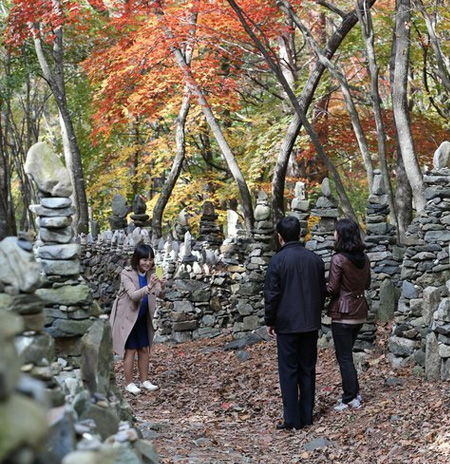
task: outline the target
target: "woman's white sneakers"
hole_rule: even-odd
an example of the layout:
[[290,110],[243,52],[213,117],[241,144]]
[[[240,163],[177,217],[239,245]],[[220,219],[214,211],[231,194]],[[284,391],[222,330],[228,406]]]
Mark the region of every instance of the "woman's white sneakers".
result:
[[154,391],[158,389],[159,388],[158,386],[153,384],[149,381],[148,380],[141,383],[141,387],[149,391]]
[[349,408],[358,409],[362,407],[361,400],[357,397],[348,403],[343,403],[340,399],[338,403],[334,408],[334,410],[339,411],[345,410],[345,409]]
[[140,393],[141,393],[141,389],[137,387],[134,383],[129,383],[125,388],[125,390],[132,394],[136,396],[137,395]]
[[141,388],[137,387],[135,383],[131,383],[126,386],[125,390],[132,394],[136,396],[142,392],[142,388],[148,391],[154,391],[158,389],[159,388],[158,386],[153,384],[149,381],[148,380],[141,383]]

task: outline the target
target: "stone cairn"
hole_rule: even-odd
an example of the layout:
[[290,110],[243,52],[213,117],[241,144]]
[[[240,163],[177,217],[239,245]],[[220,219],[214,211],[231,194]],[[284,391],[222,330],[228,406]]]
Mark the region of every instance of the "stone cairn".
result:
[[149,227],[150,225],[149,220],[150,216],[146,212],[147,207],[145,202],[141,195],[136,194],[133,201],[132,207],[133,213],[130,217],[135,227]]
[[129,207],[125,198],[121,194],[117,194],[113,196],[112,205],[112,215],[109,219],[110,226],[112,231],[119,230],[125,230],[127,227],[127,216],[129,212]]
[[[449,292],[446,283],[450,276],[449,254],[450,236],[449,226],[450,222],[450,142],[444,142],[435,153],[433,161],[434,169],[424,174],[425,197],[427,201],[424,211],[416,217],[408,228],[404,242],[406,246],[401,274],[402,283],[401,294],[395,316],[395,324],[392,335],[389,340],[390,359],[394,367],[402,366],[408,363],[416,364],[418,368],[425,369],[426,376],[431,379],[439,377],[449,378],[450,338],[450,328],[447,308],[448,304],[447,296]],[[439,304],[443,296],[443,302]]]
[[206,242],[211,247],[215,249],[219,248],[223,241],[223,235],[217,222],[218,216],[211,201],[204,201],[202,208],[202,214],[200,220],[199,232],[199,236],[196,242]]
[[[334,236],[335,224],[339,216],[338,203],[336,199],[332,196],[329,178],[325,178],[322,183],[321,188],[321,193],[314,207],[311,211],[311,216],[316,216],[318,220],[317,224],[312,227],[310,238],[305,247],[312,251],[321,257],[325,264],[326,276],[328,279],[331,257],[334,252]],[[325,313],[322,318],[322,335],[319,342],[323,347],[328,347],[332,339],[331,328],[331,319]]]
[[242,242],[246,255],[245,263],[237,269],[231,267],[232,277],[238,281],[238,285],[233,286],[231,298],[231,318],[233,322],[233,337],[242,338],[249,332],[255,331],[264,325],[264,303],[262,293],[267,266],[273,253],[274,228],[267,194],[261,190],[257,196],[254,219],[253,241]]
[[360,349],[372,349],[376,334],[375,320],[385,322],[393,319],[397,301],[397,288],[400,272],[400,254],[396,245],[396,234],[395,227],[388,223],[389,208],[387,195],[380,169],[375,171],[372,192],[368,199],[366,221],[366,231],[365,242],[367,254],[371,263],[371,286],[366,296],[369,302],[369,312],[368,319],[359,334],[357,344]]
[[308,232],[308,220],[310,216],[310,201],[306,197],[305,186],[305,182],[296,182],[294,192],[294,197],[291,203],[291,215],[296,217],[300,220],[301,232],[300,236],[303,243]]
[[385,322],[393,319],[398,299],[397,290],[400,274],[400,267],[402,256],[400,248],[396,246],[396,227],[388,223],[389,208],[387,196],[382,176],[379,170],[374,171],[373,191],[368,200],[366,222],[366,234],[365,241],[367,252],[371,262],[373,279],[369,294],[373,316],[380,321]]
[[79,280],[80,266],[79,258],[80,246],[73,242],[72,217],[74,210],[70,197],[72,190],[69,174],[56,154],[45,143],[37,143],[29,150],[25,166],[26,171],[36,184],[40,198],[40,204],[30,206],[31,211],[38,215],[39,237],[37,244],[37,256],[45,275],[41,288],[35,292],[45,303],[45,329],[55,340],[56,354],[70,361],[72,366],[79,366],[81,351],[80,340],[92,324],[92,319],[103,314],[98,306],[93,300],[89,287]]

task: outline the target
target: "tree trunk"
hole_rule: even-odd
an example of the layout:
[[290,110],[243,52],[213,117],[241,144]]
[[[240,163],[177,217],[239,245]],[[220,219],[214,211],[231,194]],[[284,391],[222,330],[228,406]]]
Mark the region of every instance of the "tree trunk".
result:
[[408,180],[410,184],[415,205],[416,210],[419,212],[423,210],[426,203],[423,190],[423,178],[415,152],[409,116],[407,92],[408,84],[408,74],[410,51],[410,31],[411,25],[410,4],[410,0],[397,0],[396,9],[395,38],[396,36],[395,63],[392,92],[392,101],[395,125],[399,144]]
[[386,153],[386,135],[382,117],[381,104],[381,98],[379,92],[379,68],[377,63],[374,45],[374,32],[372,18],[370,9],[365,7],[366,3],[363,3],[364,10],[357,10],[358,15],[363,38],[365,43],[367,59],[371,85],[371,96],[373,112],[376,126],[378,152],[381,172],[388,198],[388,202],[390,210],[390,222],[395,225],[398,233],[399,233],[398,223],[391,180],[387,164]]
[[405,171],[405,167],[400,150],[398,150],[397,165],[397,185],[395,197],[395,202],[398,220],[398,230],[399,242],[402,243],[405,233],[413,218],[412,203],[412,191]]
[[172,167],[160,194],[153,211],[152,224],[152,228],[153,232],[157,238],[162,237],[162,219],[164,210],[170,197],[181,171],[185,157],[185,125],[190,106],[190,94],[185,94],[177,119],[176,138],[176,155],[173,161]]
[[78,222],[74,222],[74,228],[76,233],[87,233],[89,226],[89,218],[87,201],[81,155],[67,102],[66,95],[63,62],[63,46],[62,27],[55,32],[54,45],[52,56],[54,65],[54,71],[52,71],[46,57],[44,52],[41,38],[34,29],[34,45],[44,78],[47,82],[55,98],[60,114],[60,119],[63,136],[63,140],[67,145],[65,152],[66,165],[73,185],[74,193],[74,201],[78,214]]

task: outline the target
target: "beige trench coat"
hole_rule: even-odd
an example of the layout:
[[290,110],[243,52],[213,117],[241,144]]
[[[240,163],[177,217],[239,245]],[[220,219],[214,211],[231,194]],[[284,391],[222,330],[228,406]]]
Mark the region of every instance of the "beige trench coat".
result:
[[[139,277],[137,271],[130,267],[126,267],[121,273],[121,281],[118,295],[114,301],[110,316],[110,322],[112,329],[113,349],[119,356],[123,357],[125,353],[125,343],[138,317],[140,304],[146,293],[146,287],[139,288]],[[159,281],[152,289],[148,296],[148,306],[149,316],[147,319],[147,327],[150,347],[152,343],[154,334],[153,319],[156,307],[156,297],[163,293]],[[155,271],[151,270],[147,275],[147,284],[150,285],[150,276]]]

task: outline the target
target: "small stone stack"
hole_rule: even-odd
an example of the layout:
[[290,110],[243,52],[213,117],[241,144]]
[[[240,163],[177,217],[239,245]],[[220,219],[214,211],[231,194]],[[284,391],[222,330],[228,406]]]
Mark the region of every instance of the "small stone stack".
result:
[[129,212],[129,207],[125,198],[121,194],[117,194],[113,196],[112,205],[112,215],[109,219],[110,226],[112,231],[117,230],[123,230],[127,228],[127,216]]
[[375,338],[376,327],[374,323],[376,319],[385,322],[393,319],[398,299],[398,291],[397,286],[400,274],[400,258],[401,254],[396,246],[396,228],[388,223],[389,208],[388,199],[381,172],[375,169],[372,192],[368,200],[366,222],[366,233],[365,242],[368,256],[371,262],[372,280],[370,289],[366,296],[369,301],[370,308],[368,322],[364,325],[357,342],[359,348],[372,349]]
[[310,214],[310,201],[306,199],[305,184],[304,182],[297,182],[295,186],[294,193],[294,197],[291,203],[291,215],[296,217],[300,220],[301,232],[300,239],[303,243],[308,232],[308,221]]
[[145,202],[140,195],[136,194],[133,201],[132,208],[134,213],[130,217],[136,227],[149,227],[150,225],[149,220],[150,216],[146,212],[147,207]]
[[388,321],[393,319],[395,310],[397,306],[397,286],[400,275],[400,262],[401,254],[399,249],[396,245],[396,235],[395,226],[388,223],[389,208],[387,195],[380,170],[374,170],[373,193],[369,196],[366,220],[366,234],[365,242],[372,269],[372,283],[370,292],[371,308],[374,315],[379,321]]
[[[311,216],[316,216],[318,220],[317,224],[312,227],[310,239],[306,244],[306,248],[317,254],[324,261],[326,274],[326,278],[328,278],[331,258],[334,252],[334,236],[335,226],[339,213],[337,200],[332,196],[329,178],[325,178],[322,183],[321,188],[321,194],[311,212]],[[331,327],[331,319],[325,313],[322,318],[322,335],[320,339],[320,346],[327,348],[332,340]]]
[[336,199],[332,196],[329,178],[325,178],[322,183],[321,188],[321,194],[311,212],[311,216],[316,216],[319,222],[312,228],[310,240],[306,243],[306,247],[321,257],[325,264],[326,273],[328,274],[331,258],[334,251],[334,233],[336,221],[339,216],[338,203]]
[[389,342],[391,362],[396,367],[411,361],[427,369],[426,360],[434,351],[438,334],[430,335],[432,318],[436,311],[441,297],[446,297],[448,293],[446,282],[449,276],[450,214],[450,142],[444,142],[435,153],[433,161],[435,168],[424,175],[425,197],[427,201],[425,209],[416,217],[408,228],[404,242],[406,247],[401,275],[402,281],[401,295],[395,317],[394,333]]
[[31,147],[27,155],[25,170],[35,183],[39,192],[40,204],[29,207],[39,216],[37,222],[40,228],[39,235],[40,241],[37,252],[39,262],[45,274],[45,278],[42,287],[35,292],[45,303],[45,329],[55,340],[57,355],[67,357],[73,366],[79,365],[81,350],[80,340],[92,323],[92,318],[101,315],[101,310],[93,300],[89,287],[79,280],[80,267],[79,258],[80,246],[72,241],[73,232],[71,227],[73,210],[70,198],[72,188],[67,170],[54,152],[45,143],[37,143]]
[[243,266],[229,268],[232,279],[236,281],[236,285],[232,286],[231,307],[231,318],[234,322],[233,327],[233,337],[240,338],[264,325],[264,300],[262,294],[267,267],[274,252],[274,232],[271,209],[269,205],[268,196],[264,191],[259,191],[254,212],[255,223],[253,233],[253,242],[244,245],[243,249],[247,250],[248,254]]
[[198,241],[204,241],[208,243],[210,247],[214,249],[218,249],[222,243],[223,239],[224,238],[217,221],[218,215],[215,211],[214,204],[210,201],[205,201],[202,207],[202,214],[200,220]]

